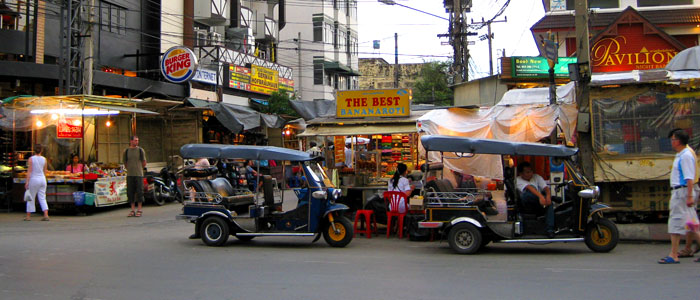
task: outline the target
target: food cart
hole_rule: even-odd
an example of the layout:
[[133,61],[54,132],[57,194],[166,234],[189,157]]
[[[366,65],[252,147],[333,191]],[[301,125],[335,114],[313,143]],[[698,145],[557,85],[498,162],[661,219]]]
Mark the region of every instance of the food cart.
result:
[[[411,89],[391,89],[387,90],[373,90],[339,91],[337,95],[336,115],[332,117],[322,117],[307,121],[305,132],[296,136],[303,137],[321,137],[333,140],[333,155],[326,151],[326,167],[332,171],[347,197],[362,199],[362,207],[372,195],[379,194],[387,189],[388,183],[398,163],[406,164],[410,172],[418,167],[418,132],[415,121],[426,111],[410,111]],[[345,144],[350,144],[351,162],[346,161]],[[350,204],[353,209],[359,205]]]
[[[0,129],[12,132],[12,152],[5,161],[12,170],[13,183],[11,201],[16,204],[23,202],[22,197],[26,180],[26,161],[33,154],[34,144],[41,144],[46,147],[43,155],[48,159],[49,171],[47,175],[47,203],[52,206],[72,206],[78,204],[73,193],[82,191],[91,193],[87,204],[99,207],[126,203],[125,179],[122,167],[114,162],[118,162],[121,151],[128,143],[128,137],[135,127],[135,114],[158,114],[151,111],[134,107],[143,100],[117,98],[87,95],[49,96],[45,97],[23,96],[5,100],[1,108]],[[83,173],[74,173],[62,171],[71,153],[78,153],[85,166]],[[114,163],[85,163],[89,161],[98,161],[99,157],[108,158]],[[98,157],[98,149],[105,150]]]

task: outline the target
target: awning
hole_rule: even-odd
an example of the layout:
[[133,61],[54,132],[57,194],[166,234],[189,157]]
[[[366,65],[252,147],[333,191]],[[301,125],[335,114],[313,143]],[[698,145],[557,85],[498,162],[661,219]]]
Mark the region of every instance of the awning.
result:
[[338,62],[333,62],[325,61],[323,62],[324,70],[327,70],[339,73],[349,75],[358,76],[362,75],[360,73],[355,71],[348,67],[343,65]]
[[386,124],[364,124],[342,125],[314,126],[308,125],[303,133],[296,135],[301,137],[314,136],[341,136],[387,134],[409,133],[413,133],[417,132],[416,122],[410,123]]
[[203,100],[192,98],[187,98],[186,101],[195,107],[202,108],[208,107],[211,104],[215,104],[218,102],[206,101],[208,100]]
[[85,106],[96,107],[101,108],[126,112],[138,113],[147,114],[157,114],[159,113],[143,109],[133,107],[123,106],[108,105],[102,104],[86,103]]

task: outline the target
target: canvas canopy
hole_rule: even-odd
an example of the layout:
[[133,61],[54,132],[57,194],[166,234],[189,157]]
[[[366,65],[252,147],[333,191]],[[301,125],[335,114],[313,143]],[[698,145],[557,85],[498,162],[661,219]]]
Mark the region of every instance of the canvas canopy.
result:
[[[536,142],[549,136],[556,126],[560,127],[567,140],[571,140],[576,126],[576,120],[578,112],[575,100],[575,86],[573,82],[557,88],[557,100],[555,105],[549,105],[549,88],[539,88],[511,90],[505,93],[499,104],[489,108],[469,109],[454,108],[433,110],[418,119],[420,130],[430,135],[444,135],[518,142]],[[445,166],[452,170],[463,173],[499,179],[503,178],[502,171],[502,163],[499,156],[484,154],[477,154],[470,159],[444,159]],[[429,153],[431,161],[440,161],[438,152]],[[444,153],[445,157],[457,157],[452,153]]]

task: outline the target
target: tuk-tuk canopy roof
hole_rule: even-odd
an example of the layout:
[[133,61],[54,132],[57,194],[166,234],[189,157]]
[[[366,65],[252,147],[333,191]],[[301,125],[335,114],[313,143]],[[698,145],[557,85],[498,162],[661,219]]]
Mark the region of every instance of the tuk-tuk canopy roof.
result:
[[187,144],[181,147],[180,151],[182,158],[203,158],[226,159],[272,160],[299,161],[308,161],[314,158],[308,153],[296,150],[271,146],[234,145],[210,144]]
[[424,148],[428,151],[455,152],[460,153],[487,154],[512,155],[528,155],[539,156],[568,157],[577,153],[579,149],[566,147],[562,145],[552,145],[537,143],[513,142],[484,139],[477,139],[454,136],[434,135],[421,136],[421,141]]

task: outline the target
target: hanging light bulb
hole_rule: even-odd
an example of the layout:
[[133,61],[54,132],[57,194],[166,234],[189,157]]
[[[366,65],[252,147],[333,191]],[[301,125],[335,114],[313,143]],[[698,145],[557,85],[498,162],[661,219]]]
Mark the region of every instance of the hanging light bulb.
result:
[[73,121],[73,125],[76,126],[80,126],[82,124],[81,121],[82,120],[76,119]]
[[41,120],[37,120],[36,122],[36,126],[39,127],[43,126],[43,122]]
[[58,114],[51,114],[51,120],[57,120],[59,118]]
[[112,124],[110,120],[107,120],[105,124],[106,127],[110,127]]

